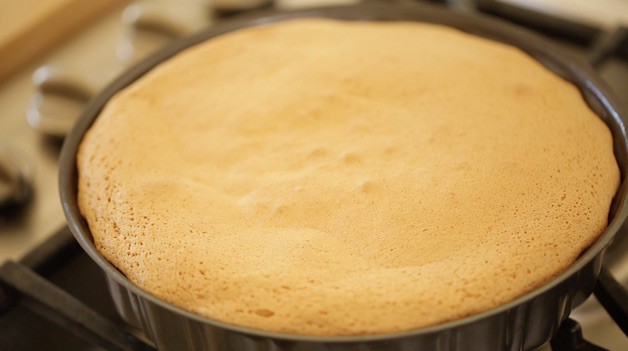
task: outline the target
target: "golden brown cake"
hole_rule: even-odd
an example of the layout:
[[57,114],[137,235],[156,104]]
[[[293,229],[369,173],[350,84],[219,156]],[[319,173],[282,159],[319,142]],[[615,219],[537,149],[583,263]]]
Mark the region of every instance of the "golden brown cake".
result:
[[517,49],[441,26],[415,23],[360,23],[309,18],[232,32],[192,47],[160,65],[112,98],[83,140],[78,157],[80,206],[101,253],[140,287],[170,303],[217,320],[262,330],[309,335],[358,335],[404,331],[452,320],[497,307],[543,284],[567,268],[605,230],[611,200],[619,184],[619,173],[608,128],[588,107],[577,89]]

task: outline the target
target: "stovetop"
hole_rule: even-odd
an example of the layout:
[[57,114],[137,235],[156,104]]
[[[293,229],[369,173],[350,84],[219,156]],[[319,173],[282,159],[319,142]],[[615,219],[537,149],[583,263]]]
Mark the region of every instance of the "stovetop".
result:
[[[247,9],[272,6],[269,0],[240,0],[235,8],[229,0],[217,0],[212,7],[206,0],[178,1],[135,1],[105,16],[56,49],[0,84],[0,262],[23,259],[23,263],[79,299],[132,334],[139,333],[123,323],[115,311],[102,273],[70,237],[65,229],[57,188],[57,160],[63,135],[89,98],[126,67],[170,40],[183,36]],[[592,63],[624,104],[628,107],[628,32],[621,5],[617,0],[604,0],[618,7],[616,18],[610,19],[608,5],[597,23],[593,14],[575,16],[573,11],[561,18],[560,4],[564,0],[536,0],[525,3],[521,0],[453,0],[449,1],[433,1],[460,11],[478,12],[526,26],[551,39],[575,59]],[[2,296],[0,288],[0,350],[101,350],[89,342],[42,316],[45,312]],[[584,335],[587,339],[609,350],[628,350],[628,340],[595,299],[591,298],[570,316],[582,324]],[[609,252],[607,259],[613,275],[628,287],[628,235],[620,235]],[[323,3],[327,5],[353,3],[357,0],[276,0],[273,6],[288,9]],[[547,1],[544,11],[539,12],[538,4]]]
[[[48,242],[44,244],[39,252],[26,257],[24,263],[34,268],[52,282],[91,307],[103,316],[111,320],[118,325],[125,325],[116,312],[105,282],[104,276],[97,266],[80,248],[71,238],[71,234],[66,229],[62,229],[50,238]],[[48,350],[52,351],[81,350],[103,350],[44,317],[25,305],[6,299],[4,304],[9,306],[3,311],[2,304],[4,298],[0,297],[0,351],[21,351]],[[37,262],[40,260],[47,262]]]

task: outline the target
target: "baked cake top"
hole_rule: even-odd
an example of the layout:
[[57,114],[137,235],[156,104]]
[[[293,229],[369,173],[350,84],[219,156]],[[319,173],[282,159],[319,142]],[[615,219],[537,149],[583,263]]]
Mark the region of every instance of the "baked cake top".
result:
[[139,286],[167,302],[213,319],[263,330],[310,335],[358,335],[404,331],[456,319],[499,306],[545,283],[571,265],[582,250],[594,242],[607,226],[609,206],[619,184],[619,171],[613,154],[611,134],[605,124],[590,110],[577,89],[516,48],[436,25],[404,22],[348,22],[308,18],[231,32],[194,46],[163,63],[113,97],[84,138],[78,155],[80,208],[103,255]]

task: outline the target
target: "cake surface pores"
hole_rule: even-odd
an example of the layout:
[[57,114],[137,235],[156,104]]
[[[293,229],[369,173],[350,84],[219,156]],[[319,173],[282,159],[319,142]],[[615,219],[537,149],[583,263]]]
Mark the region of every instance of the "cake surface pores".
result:
[[539,286],[563,271],[606,229],[609,207],[620,181],[609,129],[587,106],[578,90],[517,49],[441,26],[415,23],[368,23],[311,19],[291,21],[229,33],[192,47],[160,65],[111,99],[84,138],[78,156],[80,208],[103,255],[140,287],[174,305],[220,321],[262,330],[309,335],[359,335],[406,331],[460,318],[499,306]]

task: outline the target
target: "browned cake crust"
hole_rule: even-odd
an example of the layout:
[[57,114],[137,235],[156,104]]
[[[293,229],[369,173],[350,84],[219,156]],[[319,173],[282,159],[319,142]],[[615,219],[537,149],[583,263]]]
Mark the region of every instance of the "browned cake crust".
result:
[[271,331],[313,335],[355,335],[403,331],[464,317],[503,304],[548,281],[566,268],[605,230],[610,202],[619,184],[619,171],[613,155],[611,134],[602,121],[587,107],[578,90],[517,49],[441,26],[412,23],[354,23],[325,20],[299,20],[233,32],[193,47],[162,64],[113,98],[85,137],[78,156],[80,209],[88,222],[99,251],[134,282],[160,298],[201,315],[239,325]]

